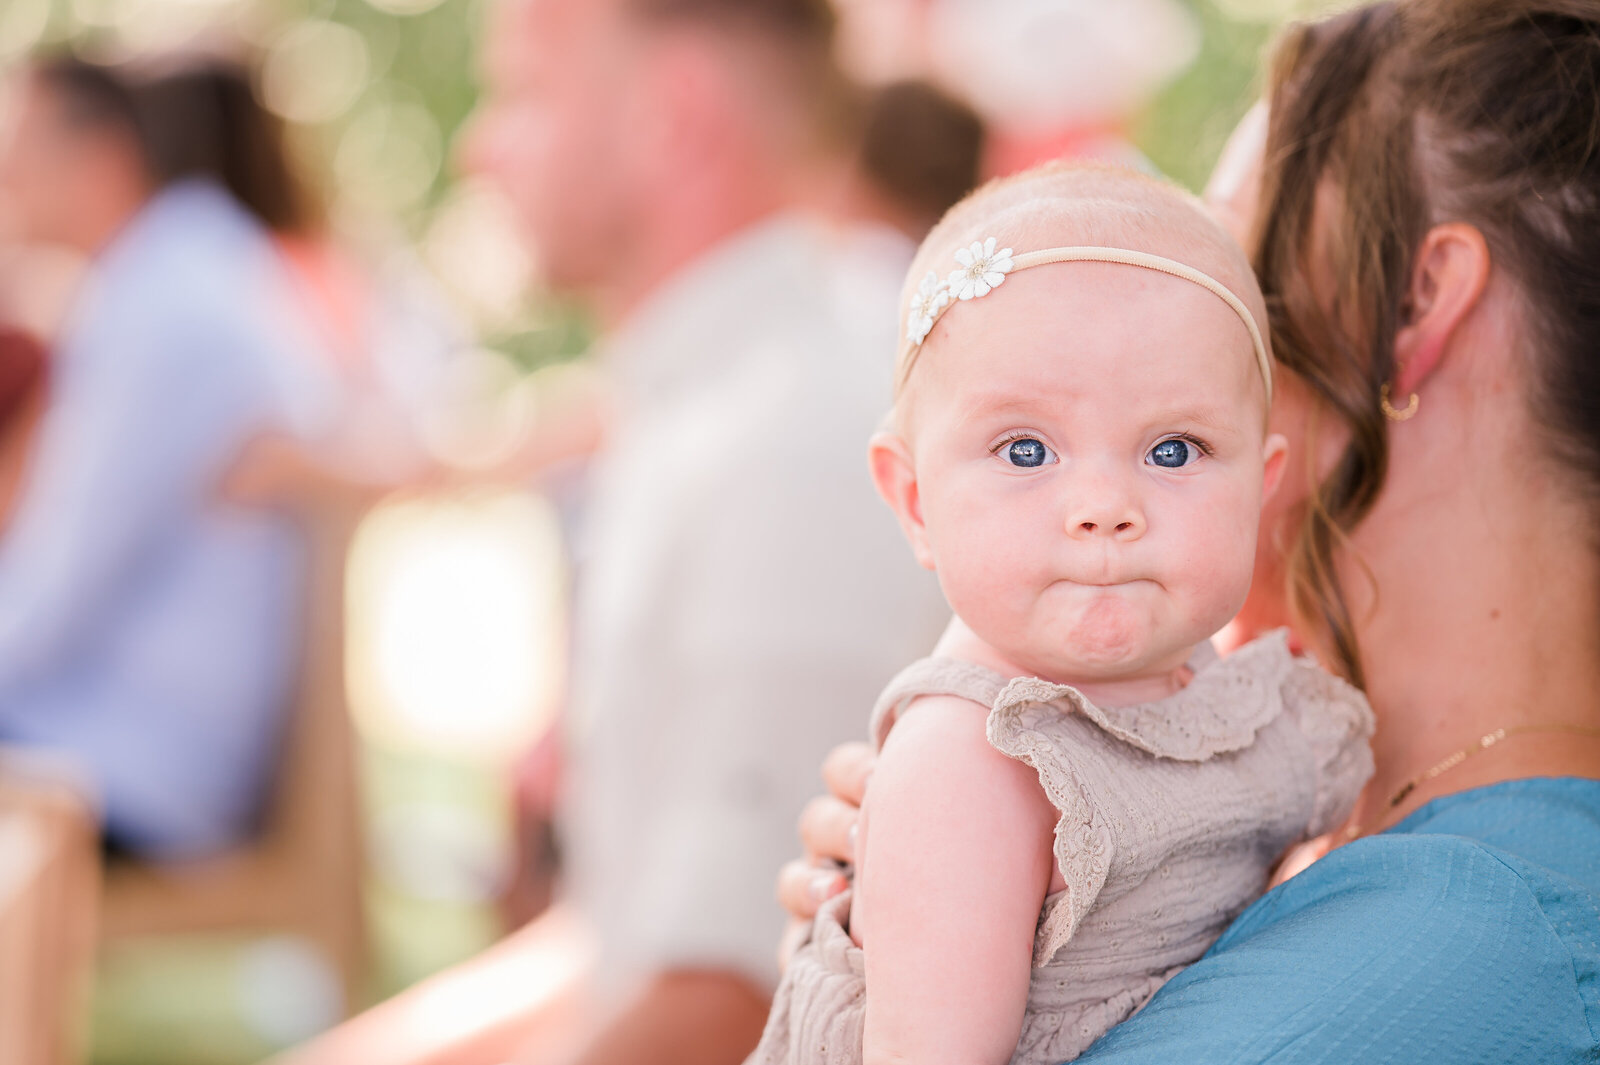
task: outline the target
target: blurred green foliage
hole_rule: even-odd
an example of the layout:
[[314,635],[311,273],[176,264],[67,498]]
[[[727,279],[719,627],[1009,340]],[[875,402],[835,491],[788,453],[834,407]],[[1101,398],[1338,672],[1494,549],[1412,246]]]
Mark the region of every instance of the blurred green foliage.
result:
[[1195,64],[1161,93],[1136,125],[1133,138],[1162,172],[1198,192],[1233,127],[1258,97],[1261,86],[1260,66],[1273,31],[1269,25],[1231,20],[1208,0],[1193,4],[1203,28],[1201,51]]

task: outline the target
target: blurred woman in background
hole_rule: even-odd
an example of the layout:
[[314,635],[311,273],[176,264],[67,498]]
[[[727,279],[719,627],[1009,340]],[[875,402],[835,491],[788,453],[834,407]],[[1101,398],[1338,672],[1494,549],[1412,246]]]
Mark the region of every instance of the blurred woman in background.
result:
[[106,834],[113,843],[148,857],[188,856],[226,846],[251,831],[272,774],[298,659],[305,561],[303,543],[288,514],[220,503],[217,486],[248,440],[265,432],[317,435],[330,417],[330,391],[307,353],[315,349],[314,332],[271,235],[303,228],[312,212],[283,151],[280,129],[243,86],[203,65],[148,73],[65,57],[34,61],[21,73],[15,118],[0,154],[0,190],[26,241],[67,246],[93,261],[56,348],[50,397],[0,549],[0,744],[49,752],[76,765],[99,798]]

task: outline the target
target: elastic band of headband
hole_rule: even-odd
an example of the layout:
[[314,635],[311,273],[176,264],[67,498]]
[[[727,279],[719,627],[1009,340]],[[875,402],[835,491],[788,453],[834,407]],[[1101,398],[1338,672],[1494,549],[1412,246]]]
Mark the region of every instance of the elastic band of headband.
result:
[[1118,248],[1087,246],[1046,249],[1014,255],[1011,248],[996,249],[996,237],[955,252],[960,268],[941,280],[935,271],[928,273],[911,299],[906,336],[912,350],[919,348],[937,321],[954,302],[983,298],[1002,283],[1009,273],[1042,265],[1072,262],[1102,262],[1131,266],[1156,271],[1194,283],[1216,295],[1234,311],[1248,330],[1270,405],[1272,394],[1271,359],[1259,327],[1248,307],[1235,293],[1210,275],[1178,261],[1147,253]]

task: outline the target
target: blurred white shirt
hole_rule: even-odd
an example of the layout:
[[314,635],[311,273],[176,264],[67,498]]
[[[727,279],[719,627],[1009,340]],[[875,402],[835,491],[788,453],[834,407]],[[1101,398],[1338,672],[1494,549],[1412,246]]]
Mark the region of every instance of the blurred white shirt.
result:
[[602,977],[610,989],[670,968],[732,969],[764,987],[776,983],[775,949],[785,920],[773,897],[776,871],[796,850],[795,823],[804,802],[818,791],[820,759],[840,741],[862,738],[873,698],[899,667],[929,650],[949,615],[932,576],[918,567],[867,476],[866,443],[888,410],[900,288],[913,248],[833,231],[800,216],[783,216],[739,235],[671,280],[605,347],[618,397],[617,429],[595,468],[577,609],[571,722],[572,781],[564,827],[572,900],[592,919],[602,941]]

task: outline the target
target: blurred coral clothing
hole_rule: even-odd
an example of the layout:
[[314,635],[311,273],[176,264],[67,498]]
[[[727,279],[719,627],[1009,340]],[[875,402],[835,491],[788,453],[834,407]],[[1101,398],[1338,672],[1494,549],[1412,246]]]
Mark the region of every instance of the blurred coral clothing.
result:
[[51,393],[11,522],[0,545],[0,743],[51,750],[74,759],[97,792],[108,837],[147,856],[185,856],[224,846],[251,831],[274,766],[298,656],[304,563],[302,538],[285,515],[227,507],[217,501],[217,483],[248,439],[267,431],[311,435],[327,422],[333,399],[303,354],[310,349],[269,236],[224,190],[190,180],[159,193],[106,249],[87,278],[52,364]]
[[866,442],[889,408],[899,289],[912,252],[905,238],[838,232],[796,213],[750,227],[689,266],[654,293],[606,343],[601,356],[615,383],[615,426],[594,468],[575,612],[567,803],[561,842],[571,870],[570,897],[599,935],[602,994],[621,994],[631,981],[682,968],[733,973],[766,990],[777,983],[776,950],[786,919],[772,896],[774,873],[792,851],[795,819],[816,789],[817,767],[830,747],[854,736],[879,687],[907,661],[928,651],[949,616],[935,581],[915,564],[890,512],[877,498],[866,469]]
[[301,308],[318,341],[316,351],[342,384],[346,403],[365,397],[378,399],[400,415],[415,419],[435,410],[446,398],[461,355],[474,345],[472,333],[421,260],[403,247],[360,247],[331,233],[309,236],[277,234],[275,240]]

